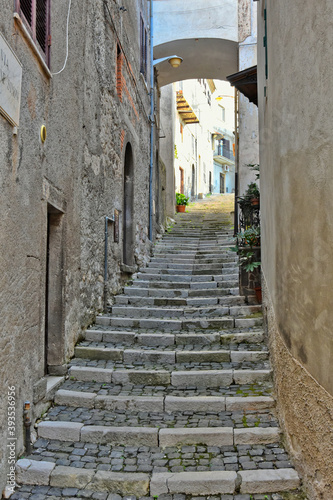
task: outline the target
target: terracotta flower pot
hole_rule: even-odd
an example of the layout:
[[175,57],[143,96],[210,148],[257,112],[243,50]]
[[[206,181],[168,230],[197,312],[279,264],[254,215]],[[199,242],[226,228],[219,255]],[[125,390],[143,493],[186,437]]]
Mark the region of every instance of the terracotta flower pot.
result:
[[177,212],[185,212],[186,206],[187,205],[178,205],[176,206]]

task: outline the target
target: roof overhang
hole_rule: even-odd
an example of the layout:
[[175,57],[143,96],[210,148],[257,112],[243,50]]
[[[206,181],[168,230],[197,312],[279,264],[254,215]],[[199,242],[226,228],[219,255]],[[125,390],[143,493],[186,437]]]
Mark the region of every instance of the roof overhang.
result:
[[180,115],[181,118],[186,124],[199,123],[199,120],[191,107],[188,103],[184,96],[182,91],[176,91],[176,96],[177,110]]
[[253,66],[237,73],[227,76],[227,79],[231,85],[235,87],[253,103],[258,107],[257,84],[257,66]]

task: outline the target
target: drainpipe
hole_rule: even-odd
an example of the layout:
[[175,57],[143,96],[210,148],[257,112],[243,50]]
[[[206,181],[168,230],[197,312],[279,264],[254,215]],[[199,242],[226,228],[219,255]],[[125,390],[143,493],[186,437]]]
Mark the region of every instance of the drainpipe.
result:
[[238,207],[237,198],[239,194],[239,145],[238,122],[238,107],[239,103],[238,98],[238,92],[235,87],[235,100],[234,98],[235,104],[234,108],[235,110],[235,194],[234,217],[234,237],[238,232]]
[[150,105],[151,103],[150,122],[151,126],[150,133],[150,159],[149,182],[149,238],[151,242],[153,238],[153,175],[154,143],[154,127],[155,123],[154,118],[154,77],[153,54],[153,0],[150,0],[150,50],[151,52],[150,57],[151,67],[150,69],[151,73],[150,78]]

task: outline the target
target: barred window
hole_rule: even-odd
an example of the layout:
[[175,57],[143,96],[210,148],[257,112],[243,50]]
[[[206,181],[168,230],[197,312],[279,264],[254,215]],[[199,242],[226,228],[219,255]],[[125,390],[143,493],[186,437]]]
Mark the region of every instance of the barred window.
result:
[[15,9],[21,18],[31,35],[33,40],[36,44],[48,65],[50,64],[50,52],[49,48],[51,43],[50,30],[50,0],[15,0]]
[[146,81],[147,78],[147,69],[148,51],[148,47],[147,30],[142,16],[140,16],[140,71],[143,75]]

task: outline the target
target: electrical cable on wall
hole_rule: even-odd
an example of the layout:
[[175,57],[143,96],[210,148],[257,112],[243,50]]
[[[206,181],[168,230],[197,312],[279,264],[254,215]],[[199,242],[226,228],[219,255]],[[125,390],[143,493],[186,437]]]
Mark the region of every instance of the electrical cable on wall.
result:
[[61,70],[55,73],[52,73],[52,76],[60,74],[65,68],[67,63],[69,52],[69,20],[71,5],[71,1],[73,0],[69,0],[68,12],[67,17],[66,36],[66,55],[64,64]]

